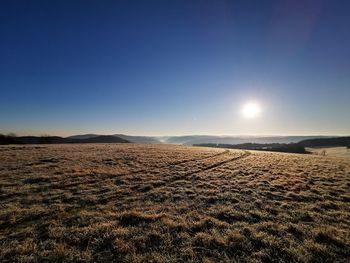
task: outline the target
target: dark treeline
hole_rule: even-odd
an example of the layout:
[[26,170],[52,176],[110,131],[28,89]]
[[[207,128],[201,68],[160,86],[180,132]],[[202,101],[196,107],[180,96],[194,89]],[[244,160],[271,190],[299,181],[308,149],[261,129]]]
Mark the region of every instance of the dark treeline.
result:
[[77,139],[67,138],[56,136],[27,136],[17,137],[13,135],[0,135],[0,145],[17,144],[53,144],[76,143],[129,143],[129,141],[118,137],[110,135],[102,136],[96,136],[91,138],[85,139]]
[[17,139],[15,135],[6,135],[0,134],[0,145],[15,144],[24,144],[17,140]]
[[308,147],[312,148],[323,147],[345,147],[350,148],[350,137],[336,137],[334,138],[324,138],[303,140],[297,143],[270,143],[266,144],[256,143],[231,144],[218,144],[212,143],[194,144],[194,146],[213,147],[225,148],[236,149],[257,150],[268,151],[285,152],[290,153],[300,153],[304,154],[309,153],[305,148]]
[[211,144],[196,144],[193,146],[212,147],[224,148],[235,149],[256,150],[265,151],[286,152],[287,153],[298,153],[305,154],[310,152],[306,151],[304,146],[297,144],[299,143],[284,144],[276,143],[268,144],[248,143],[232,145],[230,144],[215,144],[209,143]]
[[340,146],[344,146],[348,148],[350,148],[350,137],[337,137],[335,138],[328,138],[310,139],[301,141],[297,144],[299,144],[305,147],[326,147],[335,146],[333,147]]

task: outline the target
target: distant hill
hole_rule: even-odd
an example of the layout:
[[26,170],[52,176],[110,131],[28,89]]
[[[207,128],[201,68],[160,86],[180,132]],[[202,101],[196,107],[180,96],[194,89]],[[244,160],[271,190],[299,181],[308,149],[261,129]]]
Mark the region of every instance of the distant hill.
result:
[[[303,140],[315,139],[332,138],[329,136],[226,136],[204,135],[171,136],[136,136],[121,134],[115,134],[110,136],[115,136],[126,140],[133,143],[154,144],[164,143],[167,144],[183,144],[187,145],[202,144],[233,144],[256,143],[264,144],[279,143],[296,143]],[[75,139],[87,139],[102,135],[92,134],[86,134],[82,135],[75,135],[66,138]]]
[[210,143],[213,138],[220,138],[217,136],[197,135],[190,135],[186,136],[174,136],[160,137],[160,139],[163,143],[172,144],[189,144],[189,145],[197,143]]
[[[147,136],[135,136],[120,134],[116,134],[112,135],[107,135],[116,137],[129,141],[129,142],[147,144],[158,144],[162,142],[155,137]],[[76,135],[67,137],[67,138],[74,139],[89,139],[97,136],[101,136],[102,135],[92,134],[86,134],[82,135]]]
[[234,144],[255,143],[265,144],[272,143],[296,143],[302,140],[318,138],[330,138],[326,136],[221,136],[199,135],[191,135],[189,136],[178,136],[160,137],[160,139],[163,143],[176,144],[186,144],[190,145],[197,144]]
[[100,135],[102,136],[98,136],[84,139],[74,139],[69,143],[130,143],[130,141],[124,139],[116,136],[110,135]]
[[102,135],[94,134],[85,134],[81,135],[75,135],[67,137],[65,138],[72,139],[88,139],[94,137],[100,136]]
[[70,137],[66,138],[57,136],[40,136],[42,137],[34,136],[26,136],[11,138],[12,139],[1,140],[1,138],[5,136],[0,137],[0,144],[53,144],[76,143],[130,143],[130,141],[120,138],[116,136],[108,135],[99,135],[101,136],[96,136],[83,139],[70,138]]
[[51,136],[42,137],[34,136],[11,137],[2,135],[0,139],[0,144],[11,144],[20,143],[29,144],[52,143],[56,144],[59,143],[126,143],[128,142],[146,144],[158,144],[162,143],[171,144],[183,144],[187,145],[210,144],[235,145],[251,143],[252,144],[286,144],[297,143],[305,147],[339,146],[349,146],[349,137],[312,136],[224,136],[202,135],[174,136],[136,136],[121,134],[108,135],[86,134],[81,135],[76,135],[67,137]]
[[134,143],[149,144],[159,144],[162,142],[156,138],[157,137],[145,136],[135,136],[120,134],[116,134],[112,136],[116,136],[124,139]]
[[332,138],[322,138],[303,140],[298,143],[298,144],[303,146],[306,147],[327,147],[340,146],[344,146],[349,147],[350,145],[350,137],[334,137]]
[[24,144],[46,144],[50,143],[51,144],[55,144],[68,143],[68,139],[62,137],[56,136],[24,136],[20,137],[15,137],[16,141],[17,141]]

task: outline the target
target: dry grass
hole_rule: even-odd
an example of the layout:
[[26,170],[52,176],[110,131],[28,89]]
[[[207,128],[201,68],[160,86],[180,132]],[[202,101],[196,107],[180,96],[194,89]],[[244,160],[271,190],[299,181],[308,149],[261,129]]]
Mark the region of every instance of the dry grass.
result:
[[323,156],[322,155],[330,157],[343,158],[348,158],[349,161],[350,159],[350,149],[346,147],[321,147],[317,148],[308,148],[306,149],[314,154],[319,155]]
[[159,145],[101,145],[0,146],[0,226],[0,262],[228,262],[350,262],[350,165],[349,160],[314,156],[259,152],[232,151],[190,147]]

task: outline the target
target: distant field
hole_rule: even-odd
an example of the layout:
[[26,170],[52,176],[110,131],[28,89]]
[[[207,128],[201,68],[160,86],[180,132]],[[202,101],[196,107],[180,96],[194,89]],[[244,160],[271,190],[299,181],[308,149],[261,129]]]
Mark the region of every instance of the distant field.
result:
[[114,144],[86,144],[80,145],[0,146],[0,262],[208,262],[350,262],[350,161],[346,158],[331,158],[327,156],[278,153],[162,145]]
[[318,155],[322,155],[336,157],[349,158],[350,160],[350,149],[348,149],[345,147],[326,147],[322,148],[306,148],[306,150],[310,151]]

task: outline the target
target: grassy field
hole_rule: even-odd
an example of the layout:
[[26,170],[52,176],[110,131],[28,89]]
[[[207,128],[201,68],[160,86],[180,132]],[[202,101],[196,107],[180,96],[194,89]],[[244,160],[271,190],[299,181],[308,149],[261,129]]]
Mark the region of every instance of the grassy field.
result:
[[350,149],[349,149],[345,147],[321,147],[319,148],[309,148],[305,149],[315,154],[320,155],[328,156],[333,157],[348,158],[350,161]]
[[330,158],[326,156],[304,155],[162,145],[113,144],[98,145],[0,146],[0,262],[350,262],[350,161],[345,158]]

